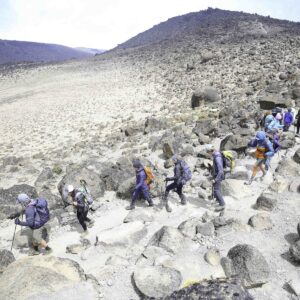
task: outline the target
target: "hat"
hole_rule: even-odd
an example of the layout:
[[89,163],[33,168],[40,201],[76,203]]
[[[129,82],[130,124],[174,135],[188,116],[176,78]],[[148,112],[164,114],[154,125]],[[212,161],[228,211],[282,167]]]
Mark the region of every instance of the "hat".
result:
[[261,141],[265,139],[266,137],[266,136],[265,132],[261,131],[258,131],[256,134],[256,140],[261,140]]
[[17,202],[21,204],[25,204],[31,201],[30,197],[26,194],[24,193],[22,193],[18,195],[17,198]]
[[72,185],[68,185],[67,188],[68,193],[70,193],[74,191],[74,186]]
[[206,150],[206,152],[212,152],[216,149],[215,148],[212,144],[207,144],[205,148]]
[[279,113],[277,113],[275,117],[277,121],[278,120],[281,120],[282,118],[281,114]]
[[142,167],[142,165],[139,159],[135,159],[135,161],[134,159],[132,164],[134,168],[138,169]]

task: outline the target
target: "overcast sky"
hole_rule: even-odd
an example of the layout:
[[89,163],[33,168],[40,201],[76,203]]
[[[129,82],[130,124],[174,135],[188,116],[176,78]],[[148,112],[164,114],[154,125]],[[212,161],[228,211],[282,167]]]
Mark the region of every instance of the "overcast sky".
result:
[[79,46],[102,49],[110,49],[136,35],[169,18],[180,15],[205,9],[209,7],[240,11],[269,15],[274,18],[285,19],[300,22],[300,0],[0,0],[0,39],[19,40],[61,44],[73,47]]

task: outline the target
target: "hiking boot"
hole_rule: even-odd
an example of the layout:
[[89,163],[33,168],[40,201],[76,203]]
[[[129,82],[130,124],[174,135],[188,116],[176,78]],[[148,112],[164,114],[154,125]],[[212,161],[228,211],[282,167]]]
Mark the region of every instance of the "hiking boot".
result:
[[165,206],[166,207],[166,211],[169,213],[172,212],[172,209],[168,202],[167,202]]
[[215,212],[221,212],[225,210],[225,205],[220,206],[222,205],[220,205],[215,208]]
[[251,185],[253,181],[253,177],[252,179],[251,177],[249,181],[244,183],[246,185]]
[[126,207],[126,210],[134,210],[135,208],[135,206],[131,204],[131,205]]
[[186,197],[183,195],[181,195],[180,198],[181,199],[181,203],[182,205],[186,205],[187,204]]
[[41,254],[40,253],[40,252],[34,249],[30,249],[30,251],[28,253],[29,256],[33,256]]
[[41,249],[41,254],[44,255],[49,255],[53,253],[53,250],[49,247],[48,246],[44,249]]
[[149,207],[153,207],[154,206],[153,201],[149,196],[149,199],[147,199],[148,204],[149,202]]

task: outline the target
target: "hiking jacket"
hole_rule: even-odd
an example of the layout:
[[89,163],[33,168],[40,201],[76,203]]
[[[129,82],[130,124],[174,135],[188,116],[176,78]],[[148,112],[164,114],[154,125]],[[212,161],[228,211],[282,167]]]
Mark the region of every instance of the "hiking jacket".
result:
[[256,158],[263,158],[270,157],[274,155],[274,150],[272,144],[269,140],[266,139],[262,140],[253,139],[248,143],[248,147],[256,147],[256,154],[255,152]]
[[181,161],[179,160],[178,160],[175,165],[174,170],[174,176],[169,178],[170,182],[171,181],[173,180],[177,185],[183,184],[185,183],[183,174],[183,170],[181,165]]
[[271,122],[267,127],[268,130],[278,129],[279,128],[283,128],[284,126],[280,124],[280,122],[276,119],[274,118]]
[[273,115],[268,115],[265,117],[264,126],[266,129],[274,119]]
[[72,192],[71,196],[74,203],[75,201],[77,204],[76,208],[79,210],[83,210],[87,208],[88,208],[88,204],[86,203],[84,194],[80,191],[77,189],[76,189]]
[[290,112],[286,112],[284,116],[284,123],[287,124],[292,124],[293,120],[293,114]]
[[36,213],[34,205],[32,205],[32,202],[28,204],[25,209],[25,215],[26,221],[20,221],[19,225],[29,227],[32,229],[34,229],[35,225],[35,215]]
[[218,151],[214,151],[213,154],[213,172],[214,180],[217,182],[219,182],[225,179],[224,175],[223,162],[222,154]]
[[141,168],[136,171],[136,184],[135,188],[136,190],[141,188],[145,186],[147,186],[146,181],[147,176],[145,170],[144,172],[144,168]]

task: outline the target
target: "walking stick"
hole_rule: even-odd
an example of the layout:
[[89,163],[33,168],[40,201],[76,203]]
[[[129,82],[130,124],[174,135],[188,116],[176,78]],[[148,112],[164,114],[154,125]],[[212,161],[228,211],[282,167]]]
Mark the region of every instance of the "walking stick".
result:
[[15,224],[14,232],[12,242],[10,251],[12,251],[14,241],[15,237],[16,230],[17,224]]

